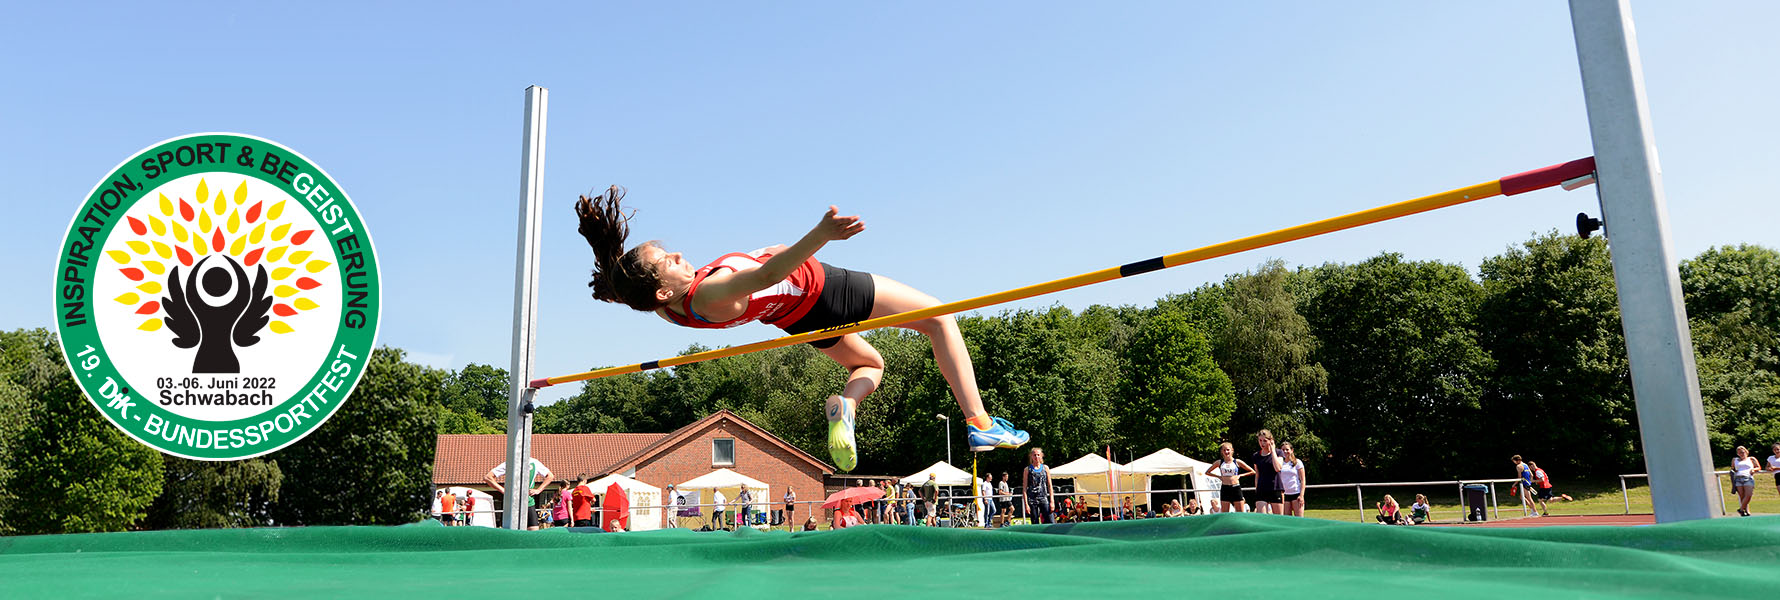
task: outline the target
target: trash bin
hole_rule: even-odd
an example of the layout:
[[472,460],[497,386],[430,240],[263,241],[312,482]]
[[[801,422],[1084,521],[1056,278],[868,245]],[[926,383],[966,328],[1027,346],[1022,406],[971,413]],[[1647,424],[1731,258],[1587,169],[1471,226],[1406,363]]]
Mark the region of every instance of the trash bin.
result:
[[1468,484],[1463,487],[1466,509],[1465,520],[1477,522],[1487,521],[1488,486],[1481,484]]

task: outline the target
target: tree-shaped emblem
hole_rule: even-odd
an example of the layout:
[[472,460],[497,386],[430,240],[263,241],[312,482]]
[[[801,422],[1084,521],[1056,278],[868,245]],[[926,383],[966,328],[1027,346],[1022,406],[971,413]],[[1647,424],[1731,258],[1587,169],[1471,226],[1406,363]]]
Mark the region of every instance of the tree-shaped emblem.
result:
[[151,316],[136,328],[151,333],[164,327],[174,335],[170,344],[181,349],[196,349],[193,373],[240,373],[236,348],[256,345],[263,330],[281,334],[294,331],[286,319],[319,307],[315,301],[301,295],[322,285],[306,275],[290,280],[300,270],[316,274],[331,265],[328,261],[310,259],[314,252],[303,248],[315,230],[292,231],[293,223],[279,221],[288,200],[280,200],[262,212],[265,202],[248,203],[248,190],[245,180],[235,189],[232,205],[226,193],[218,191],[213,201],[208,201],[208,184],[201,178],[196,187],[197,206],[180,197],[176,202],[161,194],[157,214],[125,217],[135,239],[123,239],[122,248],[107,250],[107,255],[121,265],[119,272],[137,285],[135,290],[114,298],[119,303],[137,307],[133,314]]

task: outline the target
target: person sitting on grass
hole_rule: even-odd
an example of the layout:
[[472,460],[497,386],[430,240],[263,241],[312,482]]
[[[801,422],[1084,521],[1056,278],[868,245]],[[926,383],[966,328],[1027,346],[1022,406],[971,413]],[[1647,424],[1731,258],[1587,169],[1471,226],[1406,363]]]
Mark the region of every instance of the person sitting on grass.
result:
[[1170,502],[1164,511],[1163,516],[1166,517],[1178,517],[1183,516],[1186,514],[1178,499]]
[[1188,497],[1187,505],[1183,508],[1186,515],[1196,515],[1203,514],[1203,509],[1197,497]]
[[1430,509],[1426,495],[1417,493],[1414,505],[1412,503],[1410,518],[1412,524],[1420,525],[1429,519]]
[[1384,497],[1382,502],[1377,503],[1378,513],[1375,518],[1380,524],[1395,525],[1401,525],[1407,523],[1400,511],[1400,505],[1392,496],[1387,494]]

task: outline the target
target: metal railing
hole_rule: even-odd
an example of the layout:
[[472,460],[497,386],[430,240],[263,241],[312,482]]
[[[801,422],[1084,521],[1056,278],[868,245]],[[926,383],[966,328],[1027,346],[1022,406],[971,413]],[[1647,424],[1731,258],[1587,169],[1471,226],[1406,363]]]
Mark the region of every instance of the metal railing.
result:
[[[1627,483],[1627,478],[1642,478],[1648,480],[1649,476],[1646,472],[1635,474],[1622,474],[1618,476],[1620,481],[1624,506],[1624,514],[1630,514],[1629,490]],[[1724,488],[1723,477],[1732,473],[1728,470],[1718,470],[1713,473],[1720,489]],[[1729,495],[1721,493],[1721,516],[1729,514],[1728,501]],[[1759,475],[1765,472],[1755,470],[1754,475]],[[1780,474],[1766,473],[1775,477],[1780,477]]]

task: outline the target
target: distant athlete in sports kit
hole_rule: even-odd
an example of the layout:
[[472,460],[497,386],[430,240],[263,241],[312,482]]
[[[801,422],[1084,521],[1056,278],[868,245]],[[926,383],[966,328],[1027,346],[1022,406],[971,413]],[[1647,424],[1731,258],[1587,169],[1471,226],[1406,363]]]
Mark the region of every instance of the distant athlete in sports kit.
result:
[[[858,216],[840,216],[832,205],[814,228],[790,247],[778,245],[746,253],[728,253],[701,267],[695,267],[678,252],[668,252],[653,240],[625,250],[629,216],[619,208],[626,191],[616,185],[595,198],[580,197],[575,206],[580,232],[594,250],[596,265],[590,284],[595,299],[652,312],[675,324],[695,328],[727,328],[758,321],[798,334],[938,305],[934,298],[887,277],[835,267],[815,260],[813,255],[828,242],[848,239],[865,228]],[[949,314],[899,325],[926,335],[932,343],[935,359],[967,421],[968,443],[973,451],[1021,447],[1030,437],[1005,420],[987,415],[978,393],[970,357],[954,319]],[[885,364],[880,354],[857,333],[809,343],[850,371],[842,393],[828,398],[824,407],[829,423],[829,449],[838,469],[849,472],[858,463],[854,431],[857,404],[879,386]]]

